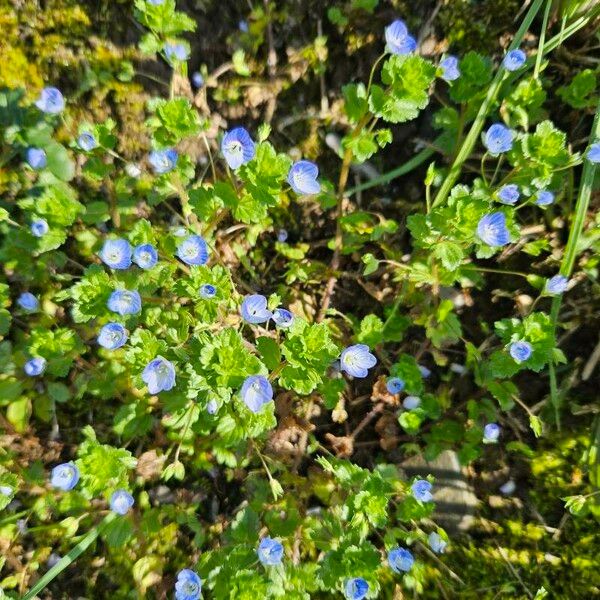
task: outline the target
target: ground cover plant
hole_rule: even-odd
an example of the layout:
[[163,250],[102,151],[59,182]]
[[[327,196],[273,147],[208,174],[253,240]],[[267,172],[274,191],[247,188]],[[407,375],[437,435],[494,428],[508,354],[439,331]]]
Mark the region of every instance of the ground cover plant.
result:
[[[1,0],[0,20],[6,33],[0,58],[0,598],[301,598],[591,598],[600,594],[598,516],[600,420],[598,416],[598,252],[600,223],[595,212],[600,156],[598,4],[503,1],[419,3],[360,0],[330,3],[143,0],[93,3]],[[454,526],[442,508],[449,489],[432,465],[445,455],[461,466],[453,473],[480,498],[469,529]]]

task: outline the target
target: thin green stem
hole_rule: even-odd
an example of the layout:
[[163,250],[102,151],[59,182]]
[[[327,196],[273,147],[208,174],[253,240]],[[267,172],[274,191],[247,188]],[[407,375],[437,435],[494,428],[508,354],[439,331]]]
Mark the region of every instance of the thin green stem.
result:
[[[572,273],[577,255],[579,241],[588,209],[596,168],[596,164],[586,159],[583,168],[580,187],[575,209],[575,216],[571,225],[570,231],[559,273],[568,278]],[[550,376],[551,402],[554,410],[557,427],[560,431],[560,401],[554,364],[551,362],[549,366]],[[553,298],[551,308],[551,322],[553,337],[555,337],[558,318],[562,300],[562,296],[558,295]],[[600,135],[600,103],[599,101],[590,135],[590,143],[594,142]]]
[[543,18],[543,21],[539,41],[538,48],[534,70],[534,78],[538,80],[542,61],[545,42],[546,31],[548,22],[549,14],[552,4],[552,0],[547,0]]
[[41,577],[35,585],[23,596],[21,600],[31,600],[36,596],[54,579],[81,555],[97,538],[100,533],[109,523],[115,519],[117,515],[111,511],[97,526],[93,527],[77,545],[55,565]]
[[[495,101],[506,74],[505,68],[499,68],[491,83],[486,96],[482,103],[473,123],[448,173],[433,202],[434,208],[445,202],[453,186],[460,174],[464,163],[470,156],[482,130],[483,125],[492,105]],[[544,0],[535,0],[528,11],[510,46],[509,51],[516,49],[520,44],[542,4]]]

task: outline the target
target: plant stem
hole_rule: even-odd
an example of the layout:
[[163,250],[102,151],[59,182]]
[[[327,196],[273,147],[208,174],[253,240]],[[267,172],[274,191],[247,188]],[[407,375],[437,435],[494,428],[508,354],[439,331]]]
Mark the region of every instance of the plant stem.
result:
[[31,600],[36,596],[55,578],[72,563],[95,541],[102,530],[112,521],[116,518],[116,514],[110,511],[106,516],[99,524],[92,528],[80,542],[42,577],[38,581],[20,600]]
[[[577,254],[579,240],[583,227],[589,204],[596,168],[595,163],[585,159],[581,179],[581,183],[575,209],[575,217],[571,225],[570,231],[559,273],[568,278],[572,272]],[[554,410],[557,429],[560,430],[560,404],[555,367],[553,362],[549,363],[551,402]],[[553,297],[551,308],[551,324],[553,337],[555,338],[558,318],[562,299],[562,295]],[[590,143],[594,142],[600,135],[600,101],[597,107],[590,135]]]
[[[447,176],[439,190],[433,202],[433,208],[445,202],[451,189],[461,173],[463,163],[468,159],[478,139],[489,111],[497,96],[506,73],[505,68],[499,68],[488,90],[487,94],[465,139]],[[542,4],[544,0],[534,0],[510,46],[508,51],[516,49],[519,45]]]
[[549,14],[552,4],[552,0],[547,0],[543,18],[543,21],[539,39],[538,50],[536,56],[536,60],[534,70],[534,78],[537,79],[539,78],[539,73],[541,68],[541,64],[543,56],[543,52],[545,41],[546,32]]

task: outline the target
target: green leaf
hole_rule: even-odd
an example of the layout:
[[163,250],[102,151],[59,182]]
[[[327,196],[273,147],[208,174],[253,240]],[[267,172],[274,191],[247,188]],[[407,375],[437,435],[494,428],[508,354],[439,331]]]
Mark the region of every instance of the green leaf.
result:
[[344,108],[348,117],[352,122],[356,123],[367,113],[368,107],[368,102],[366,88],[362,82],[358,84],[349,84],[343,87],[342,90],[345,101]]
[[54,142],[44,147],[47,158],[47,169],[59,179],[63,181],[69,181],[74,177],[75,171],[74,163],[72,162],[66,149],[60,144]]
[[557,92],[561,99],[575,109],[582,109],[595,106],[596,103],[595,92],[597,85],[597,75],[592,69],[585,69],[575,75],[568,85],[560,87]]
[[257,338],[256,343],[258,349],[264,362],[268,369],[273,370],[277,368],[281,361],[281,355],[278,344],[274,339],[262,336],[262,337]]
[[440,241],[434,248],[434,255],[441,260],[444,267],[450,271],[456,270],[461,264],[464,257],[464,254],[461,246],[456,243],[447,241]]

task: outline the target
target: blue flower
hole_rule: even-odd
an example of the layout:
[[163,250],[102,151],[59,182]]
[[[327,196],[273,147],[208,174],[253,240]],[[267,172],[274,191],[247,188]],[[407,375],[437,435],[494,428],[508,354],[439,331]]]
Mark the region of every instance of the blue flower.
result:
[[208,402],[206,408],[207,412],[209,415],[213,415],[217,413],[218,409],[218,405],[217,401],[213,398],[211,398]]
[[393,571],[397,573],[407,572],[410,571],[414,563],[414,557],[410,551],[401,547],[397,547],[389,551],[388,556],[388,562]]
[[549,294],[554,295],[559,295],[566,291],[569,282],[568,278],[559,274],[554,276],[548,280],[545,287],[545,291]]
[[214,298],[217,292],[217,290],[215,286],[210,284],[204,284],[200,287],[199,292],[200,296],[205,299],[209,299]]
[[238,24],[238,27],[241,32],[246,33],[250,30],[249,29],[248,22],[244,20],[240,20]]
[[49,232],[49,227],[47,221],[43,219],[37,219],[31,223],[30,228],[32,235],[39,238],[43,236]]
[[484,428],[484,432],[483,443],[489,444],[496,443],[499,438],[501,430],[499,426],[495,423],[487,423]]
[[39,302],[37,298],[33,294],[29,292],[24,292],[17,298],[17,302],[20,307],[28,312],[33,312],[38,310],[39,306]]
[[430,547],[432,551],[438,554],[444,553],[447,543],[437,532],[431,532],[428,538],[428,542]]
[[401,378],[397,377],[392,377],[387,379],[386,386],[387,391],[391,394],[395,395],[400,393],[405,387],[405,382]]
[[510,234],[506,226],[505,214],[501,212],[494,212],[486,215],[480,219],[477,228],[477,234],[484,243],[492,247],[503,246],[510,242]]
[[600,163],[600,142],[596,142],[590,146],[588,151],[586,155],[587,160],[593,163]]
[[142,171],[139,165],[135,163],[128,163],[125,167],[125,171],[129,177],[131,177],[135,179],[139,177],[140,177]]
[[195,88],[199,89],[203,87],[204,83],[204,79],[201,73],[199,72],[194,72],[192,76],[192,82]]
[[489,128],[485,134],[484,139],[484,144],[490,153],[495,155],[510,151],[513,144],[513,134],[511,130],[502,124],[496,123]]
[[3,485],[0,485],[0,494],[6,496],[12,496],[13,492],[14,491],[12,487]]
[[158,258],[157,252],[153,245],[149,244],[143,244],[135,247],[133,254],[133,260],[141,269],[150,269],[156,265]]
[[221,143],[221,151],[229,167],[234,170],[238,168],[242,165],[252,160],[255,154],[255,145],[246,129],[239,127],[225,133]]
[[65,105],[62,93],[56,87],[47,87],[42,90],[38,99],[34,104],[43,112],[49,114],[56,114],[62,112]]
[[429,481],[421,479],[417,480],[412,484],[411,489],[413,496],[418,500],[422,502],[429,502],[433,500],[433,497],[431,493],[432,485]]
[[30,359],[25,363],[24,367],[24,371],[28,376],[33,377],[41,375],[45,370],[47,362],[44,358],[40,357],[35,357]]
[[408,395],[403,401],[403,407],[407,410],[413,410],[419,407],[421,403],[421,401],[420,397],[413,395]]
[[245,297],[240,308],[240,312],[243,319],[249,323],[254,324],[264,323],[269,320],[273,316],[270,310],[268,310],[268,303],[266,297],[258,294],[254,294]]
[[124,515],[128,513],[131,508],[134,504],[134,499],[132,495],[127,491],[122,489],[117,489],[111,496],[109,504],[112,511],[120,515]]
[[189,265],[203,265],[207,263],[208,259],[208,249],[205,241],[200,235],[191,235],[184,240],[177,248],[176,255],[185,263]]
[[98,147],[98,143],[96,139],[92,133],[88,132],[83,132],[85,133],[80,134],[77,140],[78,145],[83,151],[89,152],[93,150]]
[[426,378],[430,377],[432,371],[425,366],[423,365],[418,365],[419,370],[422,376],[422,377]]
[[531,344],[525,341],[516,341],[511,343],[509,348],[509,352],[512,358],[518,363],[520,363],[528,360],[532,353],[532,348]]
[[455,80],[459,78],[461,74],[458,65],[458,58],[454,56],[449,56],[440,62],[440,67],[442,70],[441,76],[445,81],[450,82]]
[[289,310],[282,308],[278,308],[273,311],[273,320],[278,327],[286,328],[292,325],[294,318],[293,314]]
[[176,374],[173,364],[161,356],[158,356],[148,363],[142,374],[142,379],[147,385],[149,393],[153,395],[157,394],[162,391],[169,391],[176,385]]
[[113,350],[120,348],[128,341],[128,333],[124,326],[118,323],[111,322],[104,325],[101,329],[97,338],[98,344],[106,349]]
[[269,403],[273,398],[273,390],[269,381],[266,377],[259,375],[246,377],[242,387],[240,393],[242,399],[250,411],[257,413],[261,410],[263,406]]
[[123,270],[131,266],[132,249],[128,241],[119,237],[118,239],[110,239],[106,240],[99,254],[102,261],[108,266],[114,269]]
[[368,346],[363,344],[356,344],[348,347],[342,351],[340,359],[340,369],[353,377],[362,378],[366,377],[368,373],[368,369],[373,367],[377,362],[376,357],[370,353]]
[[317,180],[318,174],[318,167],[313,162],[302,160],[293,164],[290,169],[287,178],[288,183],[297,194],[306,195],[317,194],[320,190],[320,185]]
[[508,52],[505,56],[502,63],[505,69],[509,71],[515,71],[519,69],[523,66],[526,61],[526,55],[523,51],[519,49],[515,49]]
[[417,45],[416,41],[408,32],[408,30],[405,24],[402,20],[394,20],[389,26],[385,28],[385,38],[388,50],[392,53],[398,55],[404,55],[412,53],[416,49]]
[[281,564],[284,550],[282,545],[279,541],[268,537],[266,537],[261,539],[260,543],[257,549],[258,558],[263,565],[268,566],[276,566]]
[[165,43],[163,48],[166,57],[169,62],[174,62],[175,60],[182,61],[186,61],[189,57],[189,52],[185,45],[178,43]]
[[30,147],[26,152],[26,160],[29,165],[35,170],[40,170],[45,168],[47,164],[47,157],[46,153],[43,149]]
[[65,491],[71,491],[76,485],[80,478],[80,472],[76,465],[72,462],[63,463],[56,466],[52,469],[50,482],[53,487]]
[[164,0],[145,0],[150,4],[156,6],[162,5],[164,2]]
[[514,205],[519,199],[520,195],[520,191],[518,185],[514,184],[505,185],[497,192],[498,198],[502,203],[509,205]]
[[176,166],[178,158],[178,154],[176,150],[172,149],[166,149],[164,150],[155,150],[149,153],[149,161],[155,173],[156,174],[161,175],[172,171]]
[[546,206],[551,205],[554,201],[554,195],[551,191],[543,190],[537,193],[535,201],[535,204],[539,206]]
[[282,243],[286,242],[288,238],[288,234],[287,230],[283,229],[279,229],[277,233],[277,238],[278,242]]
[[109,298],[107,305],[110,310],[119,314],[122,316],[130,314],[138,314],[141,310],[141,298],[137,290],[115,290]]
[[199,600],[201,596],[202,581],[197,573],[189,569],[183,569],[178,573],[175,588],[176,592],[175,596],[175,600]]
[[347,600],[363,600],[366,596],[369,590],[369,586],[365,579],[358,577],[347,580],[345,584],[344,589],[345,596]]

